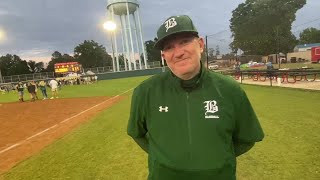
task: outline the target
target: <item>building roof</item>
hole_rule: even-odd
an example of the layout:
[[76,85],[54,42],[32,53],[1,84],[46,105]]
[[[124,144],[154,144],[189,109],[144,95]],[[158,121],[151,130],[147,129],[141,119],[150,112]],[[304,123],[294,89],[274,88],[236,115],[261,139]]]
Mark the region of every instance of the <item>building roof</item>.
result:
[[320,43],[314,43],[312,44],[303,44],[295,46],[295,50],[297,48],[301,49],[299,48],[309,48],[313,47],[320,46]]

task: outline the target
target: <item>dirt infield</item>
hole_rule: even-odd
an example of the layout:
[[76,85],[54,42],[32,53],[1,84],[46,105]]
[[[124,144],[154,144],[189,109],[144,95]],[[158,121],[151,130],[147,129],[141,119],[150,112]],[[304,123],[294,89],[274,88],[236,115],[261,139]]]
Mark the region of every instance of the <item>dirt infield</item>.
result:
[[39,100],[35,102],[13,103],[5,103],[1,105],[0,110],[0,174],[8,170],[21,161],[40,151],[41,149],[50,144],[67,133],[71,130],[93,117],[96,114],[106,108],[107,108],[120,101],[124,97],[118,96],[112,98],[108,97],[78,98],[70,99]]

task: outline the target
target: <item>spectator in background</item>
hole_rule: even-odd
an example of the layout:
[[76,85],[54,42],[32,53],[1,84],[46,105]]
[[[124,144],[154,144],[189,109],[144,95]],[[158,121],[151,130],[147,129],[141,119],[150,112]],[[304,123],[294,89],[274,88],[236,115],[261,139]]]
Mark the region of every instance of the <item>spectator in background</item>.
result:
[[94,80],[97,84],[98,80],[98,76],[96,74],[94,77]]
[[47,93],[46,90],[46,83],[42,80],[41,82],[40,80],[39,87],[41,91],[43,96],[43,100],[48,99]]
[[77,85],[80,85],[80,78],[77,78],[76,81],[77,81]]
[[37,93],[38,90],[38,86],[35,81],[32,81],[31,84],[35,86],[35,98],[38,100],[39,99]]
[[273,70],[273,66],[271,62],[267,62],[266,65],[267,66],[267,70]]
[[266,64],[267,68],[267,76],[268,78],[272,78],[274,75],[275,74],[271,71],[273,70],[273,66],[271,62],[267,62]]
[[24,84],[23,86],[22,82],[19,82],[15,87],[15,88],[17,91],[19,96],[19,100],[20,102],[24,102],[24,97],[23,99],[24,93]]
[[5,94],[6,90],[5,91],[5,87],[2,87],[1,85],[0,90],[2,93],[3,94]]
[[36,97],[35,92],[36,87],[33,83],[29,82],[28,81],[27,89],[30,94],[32,103],[34,100],[35,102],[35,95]]
[[58,98],[58,83],[55,79],[51,79],[53,80],[50,80],[49,84],[51,88],[52,92],[52,97],[50,99]]

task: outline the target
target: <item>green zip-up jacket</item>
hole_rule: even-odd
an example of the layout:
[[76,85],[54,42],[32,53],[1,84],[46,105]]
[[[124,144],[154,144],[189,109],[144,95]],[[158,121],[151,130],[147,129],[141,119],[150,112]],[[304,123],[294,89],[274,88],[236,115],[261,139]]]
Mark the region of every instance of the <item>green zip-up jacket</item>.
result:
[[262,129],[249,101],[245,93],[240,87],[238,83],[226,76],[206,70],[202,68],[200,75],[193,88],[186,90],[181,85],[181,80],[175,76],[170,72],[166,72],[152,77],[145,81],[135,88],[132,98],[131,110],[127,133],[148,153],[149,173],[148,179],[153,180],[187,180],[192,179],[196,180],[219,179],[227,180],[230,179],[236,179],[236,156],[242,153],[237,154],[236,146],[250,145],[244,152],[251,148],[255,142],[263,140],[264,135]]

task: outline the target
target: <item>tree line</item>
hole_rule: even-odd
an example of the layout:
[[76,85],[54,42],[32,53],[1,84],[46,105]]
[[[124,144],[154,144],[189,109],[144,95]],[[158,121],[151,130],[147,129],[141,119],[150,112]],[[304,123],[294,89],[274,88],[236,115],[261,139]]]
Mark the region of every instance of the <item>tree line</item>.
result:
[[[237,8],[232,11],[232,17],[230,20],[230,28],[233,40],[229,46],[232,52],[223,56],[226,57],[232,57],[238,50],[242,51],[244,55],[267,55],[281,52],[286,53],[292,51],[294,47],[298,44],[320,43],[320,29],[312,27],[303,30],[299,35],[298,39],[294,36],[292,24],[295,20],[296,16],[296,12],[306,4],[306,0],[281,0],[283,1],[273,0],[264,1],[258,0],[247,0],[243,3],[239,4]],[[18,56],[9,54],[0,57],[0,69],[3,76],[19,74],[24,74],[42,72],[46,71],[50,72],[54,71],[54,63],[78,61],[85,68],[89,68],[105,66],[112,66],[112,57],[106,51],[105,47],[92,40],[86,40],[74,48],[74,55],[64,54],[57,51],[53,52],[51,59],[45,69],[43,62],[36,62],[32,60],[27,61],[22,59]],[[149,62],[156,61],[161,61],[161,52],[153,47],[158,38],[154,38],[145,42],[146,54]],[[205,61],[208,55],[208,59],[212,59],[221,53],[217,44],[216,48],[208,48],[208,53],[203,54],[201,60]],[[119,64],[124,66],[124,54],[119,54]],[[141,57],[143,63],[143,55]]]
[[[53,52],[51,59],[48,63],[46,69],[44,66],[44,62],[36,62],[32,60],[26,61],[27,60],[22,60],[19,56],[15,55],[8,54],[0,57],[0,69],[3,76],[7,76],[19,74],[26,74],[42,72],[54,72],[54,63],[73,62],[75,61],[81,63],[84,68],[88,68],[106,66],[112,66],[112,58],[106,51],[105,47],[92,40],[86,40],[74,48],[74,55],[72,56],[68,54],[63,54],[58,51]],[[123,63],[123,56],[119,56],[120,64]]]
[[306,4],[306,0],[270,0],[266,1],[256,0],[246,0],[245,2],[240,4],[236,9],[232,11],[232,17],[230,21],[230,27],[232,34],[233,42],[229,45],[233,52],[237,52],[240,48],[245,55],[266,55],[278,53],[280,52],[285,53],[291,52],[297,44],[320,43],[320,30],[315,28],[307,28],[300,33],[300,38],[298,39],[294,36],[293,32],[296,27],[291,27],[296,18],[296,12]]

